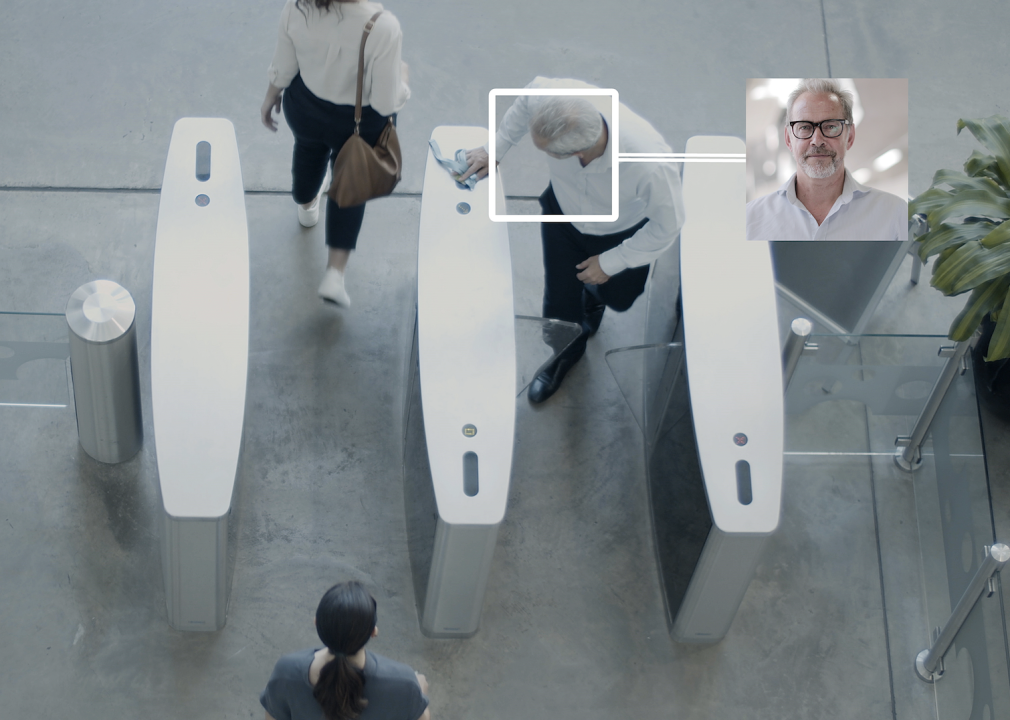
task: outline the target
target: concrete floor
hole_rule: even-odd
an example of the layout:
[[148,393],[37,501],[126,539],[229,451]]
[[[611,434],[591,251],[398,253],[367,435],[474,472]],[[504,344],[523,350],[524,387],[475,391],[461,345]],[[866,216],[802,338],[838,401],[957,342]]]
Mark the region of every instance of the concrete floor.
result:
[[[559,2],[388,4],[403,26],[414,97],[398,120],[407,169],[399,192],[369,209],[347,283],[355,306],[348,312],[322,306],[314,294],[324,259],[321,228],[301,230],[288,197],[290,134],[265,131],[257,119],[281,3],[180,2],[157,7],[114,0],[101,6],[67,2],[2,5],[0,20],[0,311],[61,313],[71,292],[83,282],[106,277],[127,286],[137,301],[146,444],[136,458],[118,466],[100,465],[79,449],[73,408],[0,408],[0,705],[10,717],[261,718],[257,697],[278,655],[316,643],[310,619],[321,591],[339,579],[360,578],[378,598],[381,633],[371,647],[414,666],[430,679],[433,718],[919,718],[936,716],[933,689],[910,676],[911,659],[927,633],[913,491],[885,471],[799,458],[787,464],[782,525],[725,641],[710,647],[679,646],[669,639],[652,551],[639,431],[604,361],[605,350],[640,342],[644,308],[610,316],[559,394],[541,408],[519,400],[513,482],[478,635],[466,641],[426,640],[418,630],[406,543],[397,435],[403,388],[399,380],[408,343],[422,165],[428,134],[438,124],[485,124],[488,89],[523,85],[536,74],[576,77],[620,91],[622,100],[654,123],[677,152],[693,134],[744,134],[743,90],[745,78],[808,75],[907,77],[910,82],[910,193],[921,193],[938,167],[960,167],[973,141],[953,135],[957,118],[1005,113],[1010,81],[1000,49],[1010,10],[1003,2],[902,2],[636,3],[618,10]],[[160,183],[173,122],[191,116],[228,116],[236,125],[247,191],[253,297],[244,457],[234,511],[239,539],[227,626],[216,634],[186,634],[168,629],[155,522],[159,512],[149,386],[151,277]],[[876,332],[943,333],[962,303],[943,299],[926,284],[894,283],[872,324]],[[511,228],[517,314],[539,315],[540,278],[538,229],[528,225]],[[1010,537],[1010,428],[984,415],[997,536]],[[519,207],[543,188],[544,167],[526,147],[504,166],[506,190]]]

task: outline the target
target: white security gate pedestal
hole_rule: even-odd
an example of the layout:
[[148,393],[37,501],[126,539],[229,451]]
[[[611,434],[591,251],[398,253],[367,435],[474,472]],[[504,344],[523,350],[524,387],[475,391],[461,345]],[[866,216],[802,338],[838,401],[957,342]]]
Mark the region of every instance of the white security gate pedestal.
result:
[[227,600],[228,554],[228,524],[242,438],[248,358],[249,304],[249,266],[247,225],[237,143],[232,123],[224,119],[183,118],[176,122],[167,159],[158,218],[153,287],[151,345],[152,400],[160,489],[163,503],[162,556],[169,623],[178,630],[214,631],[224,626]]
[[[507,501],[514,436],[516,364],[511,262],[507,225],[489,221],[487,184],[479,183],[473,191],[459,188],[429,150],[423,187],[418,250],[417,318],[408,368],[404,437],[404,486],[410,556],[422,632],[431,637],[471,637],[477,630],[498,529]],[[431,133],[446,158],[458,149],[480,146],[488,140],[485,128],[442,126]],[[497,204],[504,208],[504,197],[499,183]]]
[[[712,525],[679,607],[672,607],[674,639],[685,642],[716,642],[726,634],[752,579],[767,539],[778,526],[781,504],[783,436],[783,391],[774,279],[769,244],[746,240],[744,163],[687,163],[682,176],[686,221],[681,233],[681,276],[684,342],[691,408],[699,462]],[[700,136],[688,140],[687,153],[745,153],[745,145],[739,138]]]

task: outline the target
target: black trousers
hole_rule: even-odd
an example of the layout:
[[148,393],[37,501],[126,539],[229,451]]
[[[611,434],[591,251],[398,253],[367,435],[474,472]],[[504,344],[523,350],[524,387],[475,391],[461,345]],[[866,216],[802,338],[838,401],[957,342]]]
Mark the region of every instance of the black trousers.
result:
[[[590,257],[600,254],[619,245],[622,241],[632,236],[648,222],[648,217],[634,227],[617,233],[606,235],[590,235],[581,233],[570,223],[541,223],[541,231],[545,280],[543,303],[543,317],[578,323],[583,319],[582,294],[584,287],[608,307],[620,312],[628,310],[644,289],[649,272],[649,265],[627,269],[611,277],[602,285],[584,285],[576,276],[580,271],[575,267]],[[550,184],[539,199],[544,215],[563,215]]]
[[[354,105],[338,105],[319,98],[308,89],[298,73],[283,93],[282,104],[285,117],[295,139],[292,163],[292,195],[297,204],[311,203],[318,193],[328,168],[345,142],[354,132]],[[363,219],[365,204],[341,209],[327,196],[325,235],[327,246],[336,249],[354,249]],[[363,106],[360,133],[369,144],[374,145],[389,119],[367,106]]]

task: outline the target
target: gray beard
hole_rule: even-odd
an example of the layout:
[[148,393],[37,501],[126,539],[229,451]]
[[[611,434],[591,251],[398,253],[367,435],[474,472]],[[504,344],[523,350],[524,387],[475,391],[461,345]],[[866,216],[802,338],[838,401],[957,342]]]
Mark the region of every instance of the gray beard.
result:
[[840,166],[839,158],[835,155],[827,165],[810,163],[803,156],[799,160],[799,164],[807,176],[812,179],[825,179],[830,177],[836,173]]

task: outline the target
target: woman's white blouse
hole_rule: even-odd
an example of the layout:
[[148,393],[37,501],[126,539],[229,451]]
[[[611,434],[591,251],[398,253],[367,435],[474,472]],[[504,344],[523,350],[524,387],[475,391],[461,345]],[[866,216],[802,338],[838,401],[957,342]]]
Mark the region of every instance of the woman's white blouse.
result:
[[[287,0],[281,16],[278,40],[273,61],[268,71],[268,81],[277,88],[286,88],[299,71],[307,88],[319,98],[341,105],[355,105],[358,57],[363,29],[368,20],[378,11],[383,9],[381,4],[370,2],[334,2],[329,11],[321,11],[309,0],[296,7],[295,0]],[[362,105],[369,106],[382,115],[387,116],[400,111],[410,96],[410,90],[401,78],[402,34],[398,20],[386,10],[377,20],[366,42]]]

